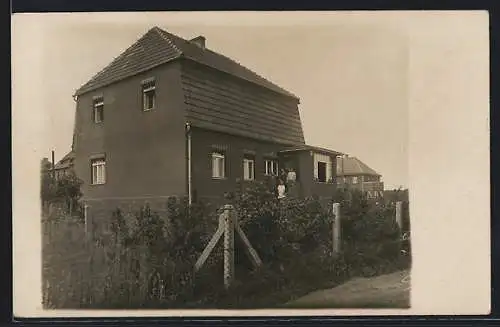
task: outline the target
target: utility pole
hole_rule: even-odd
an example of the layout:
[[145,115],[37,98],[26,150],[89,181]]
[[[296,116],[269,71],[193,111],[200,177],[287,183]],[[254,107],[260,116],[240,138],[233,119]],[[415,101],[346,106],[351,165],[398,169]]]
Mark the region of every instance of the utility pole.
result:
[[51,153],[52,165],[52,170],[51,168],[52,174],[52,178],[55,179],[55,152],[53,149]]

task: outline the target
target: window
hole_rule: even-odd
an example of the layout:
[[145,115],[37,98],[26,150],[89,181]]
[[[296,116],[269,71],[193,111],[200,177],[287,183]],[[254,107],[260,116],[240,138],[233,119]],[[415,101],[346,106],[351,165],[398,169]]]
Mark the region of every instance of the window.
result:
[[150,80],[146,82],[143,82],[142,86],[143,98],[143,111],[148,111],[154,109],[155,105],[156,96],[155,91],[155,82],[154,80]]
[[212,177],[215,178],[225,178],[225,157],[223,153],[217,152],[213,152],[212,155]]
[[248,157],[243,159],[243,175],[244,180],[254,180],[255,178],[255,170],[254,159]]
[[95,98],[93,104],[93,119],[95,123],[99,123],[103,122],[104,118],[104,105],[103,98],[101,97],[97,98]]
[[332,172],[332,161],[330,156],[326,155],[318,154],[314,154],[314,175],[315,179],[319,182],[324,182],[322,183],[333,181]]
[[352,182],[353,184],[357,184],[358,182],[358,177],[357,176],[353,176],[352,178]]
[[278,162],[275,160],[267,159],[269,160],[265,160],[265,175],[276,176],[278,173]]
[[102,159],[97,159],[91,160],[91,181],[93,185],[104,184],[106,179],[105,166],[105,159],[101,158]]

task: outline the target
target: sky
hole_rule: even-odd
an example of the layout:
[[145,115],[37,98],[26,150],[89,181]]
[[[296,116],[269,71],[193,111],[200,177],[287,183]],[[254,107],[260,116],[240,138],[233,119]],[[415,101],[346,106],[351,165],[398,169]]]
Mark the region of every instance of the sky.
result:
[[104,21],[88,24],[65,20],[46,25],[42,34],[43,40],[43,75],[45,126],[47,135],[45,156],[50,158],[50,151],[54,149],[56,161],[70,151],[75,110],[75,104],[72,95],[77,88],[83,84],[152,27],[156,26],[187,39],[202,35],[206,37],[206,46],[231,58],[300,97],[299,110],[306,142],[312,145],[330,148],[357,157],[382,175],[386,188],[408,187],[408,46],[407,37],[397,26],[360,20],[351,24],[343,22],[326,24],[280,24],[261,26],[254,24],[228,25],[206,22],[172,23],[166,18],[126,24]]

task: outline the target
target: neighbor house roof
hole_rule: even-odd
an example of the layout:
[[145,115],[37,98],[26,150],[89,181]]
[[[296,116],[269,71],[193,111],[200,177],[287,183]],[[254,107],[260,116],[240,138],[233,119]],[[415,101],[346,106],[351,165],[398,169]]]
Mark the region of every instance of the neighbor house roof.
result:
[[54,168],[55,170],[69,168],[71,165],[74,158],[74,153],[75,152],[71,151],[63,157],[59,162],[55,164]]
[[148,70],[152,68],[180,58],[186,58],[266,88],[275,92],[298,99],[298,97],[262,77],[231,59],[223,55],[197,45],[193,42],[167,32],[157,27],[153,27],[137,41],[116,58],[108,65],[77,90],[75,94],[77,96]]
[[345,156],[338,159],[337,164],[337,176],[361,175],[382,176],[357,158],[355,157]]

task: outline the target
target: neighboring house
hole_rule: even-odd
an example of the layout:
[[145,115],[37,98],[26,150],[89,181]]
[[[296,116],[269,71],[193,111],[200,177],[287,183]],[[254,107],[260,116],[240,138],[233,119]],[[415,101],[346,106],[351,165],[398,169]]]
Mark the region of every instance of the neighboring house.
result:
[[156,203],[164,204],[167,197],[187,195],[192,202],[199,198],[210,199],[221,199],[225,193],[235,190],[238,179],[248,182],[267,179],[273,184],[281,167],[292,167],[296,170],[299,196],[331,196],[336,188],[334,177],[338,152],[306,145],[298,109],[299,98],[228,58],[209,49],[202,35],[188,41],[155,26],[79,89],[75,92],[76,114],[73,142],[75,171],[83,181],[83,200],[115,203],[148,201],[152,206]]
[[75,152],[71,151],[62,158],[59,162],[55,164],[54,169],[54,175],[56,179],[58,179],[69,174],[69,172],[73,170],[74,164],[74,153]]
[[337,181],[338,187],[356,189],[366,192],[367,197],[373,199],[383,197],[384,193],[384,185],[381,179],[381,175],[357,158],[345,155],[338,158],[337,173]]

